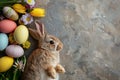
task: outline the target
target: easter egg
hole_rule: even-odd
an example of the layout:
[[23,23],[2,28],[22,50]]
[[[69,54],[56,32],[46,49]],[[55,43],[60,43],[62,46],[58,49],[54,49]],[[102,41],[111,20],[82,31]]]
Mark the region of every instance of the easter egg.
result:
[[5,72],[11,68],[14,62],[14,59],[12,57],[4,56],[5,57],[1,57],[0,60],[0,72]]
[[4,50],[7,46],[8,44],[8,38],[6,34],[4,33],[0,33],[0,51]]
[[10,7],[7,6],[3,8],[3,12],[4,16],[8,18],[9,19],[14,20],[18,20],[19,17],[15,10]]
[[17,43],[21,44],[26,42],[28,38],[29,34],[27,27],[23,25],[20,25],[15,29],[14,34],[14,38]]
[[22,47],[18,45],[9,45],[6,49],[6,54],[11,57],[17,58],[22,56],[24,53],[24,51]]
[[11,32],[15,29],[17,25],[14,21],[6,19],[1,21],[0,22],[0,32],[6,33],[10,33]]

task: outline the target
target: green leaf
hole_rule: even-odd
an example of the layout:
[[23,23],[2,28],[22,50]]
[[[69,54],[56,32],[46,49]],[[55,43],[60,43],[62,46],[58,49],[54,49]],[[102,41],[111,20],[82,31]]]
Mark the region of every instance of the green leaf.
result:
[[18,0],[0,0],[0,9],[1,9],[5,6],[11,6],[16,3],[18,3]]
[[9,80],[9,78],[4,79],[7,80]]

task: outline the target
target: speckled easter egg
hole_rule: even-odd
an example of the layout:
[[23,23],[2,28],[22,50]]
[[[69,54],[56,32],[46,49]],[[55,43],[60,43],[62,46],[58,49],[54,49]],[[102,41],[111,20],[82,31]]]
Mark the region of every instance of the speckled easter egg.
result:
[[17,58],[22,56],[24,53],[24,51],[22,47],[18,45],[9,45],[6,49],[6,54],[11,57]]
[[18,20],[19,17],[15,10],[10,7],[6,6],[3,8],[3,12],[4,16],[6,16],[8,19],[15,20],[15,21]]
[[4,56],[5,57],[1,57],[0,60],[0,72],[5,72],[11,68],[14,62],[14,59],[12,57]]
[[0,33],[0,51],[2,51],[7,47],[8,43],[8,38],[6,34],[4,33]]
[[23,25],[20,25],[15,29],[14,34],[14,38],[17,43],[21,44],[27,41],[29,34],[27,27]]
[[1,21],[0,22],[0,32],[6,33],[10,33],[11,32],[15,30],[13,29],[15,29],[17,25],[14,21],[6,19]]

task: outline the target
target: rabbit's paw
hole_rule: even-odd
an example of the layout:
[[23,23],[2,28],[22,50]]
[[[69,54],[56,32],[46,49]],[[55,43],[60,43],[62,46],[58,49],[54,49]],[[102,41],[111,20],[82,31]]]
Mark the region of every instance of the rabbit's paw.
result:
[[47,69],[47,72],[48,76],[49,76],[54,79],[55,79],[57,74],[55,69],[53,68],[55,67],[51,67]]
[[56,69],[56,72],[61,73],[65,73],[65,71],[64,67],[59,64],[58,64],[55,69]]

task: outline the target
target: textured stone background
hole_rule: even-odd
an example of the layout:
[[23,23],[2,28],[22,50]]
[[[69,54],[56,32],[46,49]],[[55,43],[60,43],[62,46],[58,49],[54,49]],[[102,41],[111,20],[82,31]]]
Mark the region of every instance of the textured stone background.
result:
[[[120,80],[120,4],[120,0],[37,0],[38,4],[36,5],[46,9],[46,17],[39,20],[41,21],[45,24],[47,31],[51,34],[56,36],[62,40],[64,44],[64,48],[61,53],[61,64],[65,67],[66,71],[65,75],[60,75],[60,80]],[[30,53],[35,47],[33,47],[37,45],[35,41],[31,38],[30,38],[33,42],[31,47],[31,51],[26,51],[26,53]],[[34,24],[29,26],[34,27]]]

